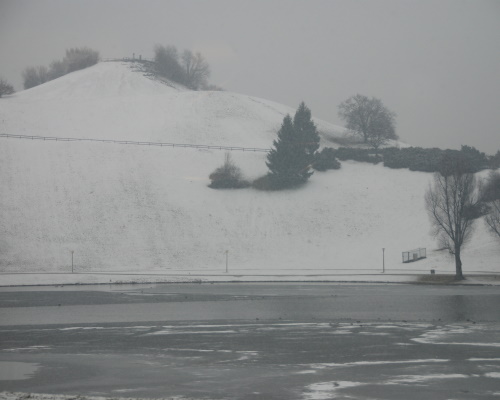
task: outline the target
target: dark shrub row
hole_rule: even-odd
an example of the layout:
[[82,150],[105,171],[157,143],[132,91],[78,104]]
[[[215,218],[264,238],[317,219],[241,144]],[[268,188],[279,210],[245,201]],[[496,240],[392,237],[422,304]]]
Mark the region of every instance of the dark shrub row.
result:
[[443,165],[443,160],[454,158],[458,158],[462,159],[467,172],[476,172],[490,168],[490,163],[487,156],[473,147],[467,146],[462,146],[461,150],[443,150],[436,148],[427,148],[413,147],[398,149],[400,148],[387,148],[382,151],[383,155],[384,166],[391,168],[408,168],[413,171],[432,172],[440,171]]
[[341,161],[351,160],[361,162],[366,162],[376,164],[382,160],[374,154],[372,149],[367,149],[349,148],[341,147],[334,150],[334,154],[337,159]]
[[361,162],[366,162],[375,164],[382,161],[386,167],[393,168],[407,168],[413,171],[432,172],[438,171],[442,168],[444,160],[452,158],[460,158],[466,166],[467,172],[475,172],[490,168],[500,168],[500,151],[494,156],[487,156],[473,147],[469,146],[462,146],[461,150],[444,150],[437,148],[423,148],[419,147],[399,148],[387,148],[379,150],[380,155],[374,153],[373,149],[348,148],[328,149],[328,157],[337,159],[341,161],[350,160]]
[[[495,169],[500,168],[500,150],[493,156],[488,156],[471,146],[462,146],[461,150],[452,150],[448,149],[411,147],[407,148],[387,148],[379,150],[379,154],[374,154],[374,149],[347,148],[343,147],[336,149],[327,147],[315,153],[312,168],[318,171],[323,171],[341,168],[339,160],[343,161],[350,160],[375,164],[382,161],[385,167],[397,169],[406,167],[412,171],[431,172],[439,172],[444,175],[448,174],[450,169],[454,171],[459,167],[464,172],[474,173],[486,169]],[[293,187],[298,185],[270,174],[264,175],[251,183],[243,179],[239,168],[235,166],[227,154],[225,164],[209,175],[212,182],[209,186],[213,188],[243,188],[251,186],[260,190],[279,190]],[[497,175],[490,177],[490,184],[485,187],[483,195],[484,199],[497,198],[499,181]]]

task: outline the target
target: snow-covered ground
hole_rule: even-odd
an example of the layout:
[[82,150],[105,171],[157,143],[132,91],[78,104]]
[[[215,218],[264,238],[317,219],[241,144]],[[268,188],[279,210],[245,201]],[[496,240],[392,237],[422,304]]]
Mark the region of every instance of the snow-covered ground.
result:
[[[0,275],[0,285],[49,283],[100,283],[112,281],[247,280],[344,280],[411,281],[418,273],[454,273],[453,259],[446,252],[437,250],[424,207],[424,193],[432,179],[432,174],[391,169],[355,162],[343,162],[340,170],[315,173],[304,188],[279,192],[261,192],[253,189],[231,190],[214,190],[207,187],[209,174],[224,162],[224,151],[86,142],[33,141],[0,137],[0,221],[0,272],[38,273],[26,275]],[[99,64],[1,100],[0,133],[10,134],[270,148],[285,114],[293,114],[296,109],[265,100],[229,92],[194,92],[175,85],[167,85],[133,70],[136,65],[116,62]],[[479,221],[474,238],[463,253],[464,274],[500,273],[500,244]],[[232,158],[250,180],[266,173],[265,153],[233,151]],[[401,252],[419,247],[427,248],[427,259],[403,265]],[[319,130],[326,136],[342,135],[344,129],[316,119]],[[71,272],[73,251],[73,274],[46,274]],[[325,138],[321,144],[334,146]],[[383,257],[386,274],[382,277]]]

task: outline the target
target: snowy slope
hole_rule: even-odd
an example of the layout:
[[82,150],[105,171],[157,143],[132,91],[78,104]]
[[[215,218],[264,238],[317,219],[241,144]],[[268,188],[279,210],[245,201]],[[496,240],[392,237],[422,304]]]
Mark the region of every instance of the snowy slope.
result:
[[[68,271],[72,250],[77,271],[131,271],[206,270],[223,269],[225,262],[225,250],[229,251],[232,271],[305,271],[316,269],[380,270],[383,247],[387,270],[402,271],[409,267],[401,262],[401,252],[417,247],[428,248],[428,258],[417,263],[422,270],[452,271],[452,258],[436,250],[435,241],[429,234],[430,226],[423,205],[423,195],[433,175],[344,161],[341,170],[315,174],[304,188],[273,193],[256,191],[252,189],[221,191],[208,188],[208,174],[223,162],[224,151],[134,146],[89,142],[50,142],[0,138],[0,179],[2,190],[0,201],[0,271]],[[194,92],[156,81],[131,70],[129,64],[103,63],[1,100],[0,133],[29,135],[153,141],[269,148],[285,114],[295,109],[260,99],[227,92]],[[474,240],[463,253],[464,271],[499,271],[500,247],[479,223]],[[266,173],[265,153],[233,152],[232,157],[249,179]],[[343,129],[316,119],[319,130],[333,134]]]
[[[262,99],[226,92],[200,92],[188,90],[179,85],[166,84],[134,70],[134,63],[106,62],[71,74],[17,94],[2,102],[2,119],[1,132],[31,135],[161,142],[189,143],[215,145],[223,144],[244,147],[270,147],[283,118],[287,113],[294,114],[295,109]],[[334,134],[345,129],[316,119],[318,129],[328,134]]]

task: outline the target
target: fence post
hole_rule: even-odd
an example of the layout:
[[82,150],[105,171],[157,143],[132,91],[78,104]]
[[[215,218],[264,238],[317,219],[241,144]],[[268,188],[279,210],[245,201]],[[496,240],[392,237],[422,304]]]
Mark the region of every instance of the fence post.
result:
[[383,254],[383,269],[382,273],[385,273],[385,248],[382,248]]

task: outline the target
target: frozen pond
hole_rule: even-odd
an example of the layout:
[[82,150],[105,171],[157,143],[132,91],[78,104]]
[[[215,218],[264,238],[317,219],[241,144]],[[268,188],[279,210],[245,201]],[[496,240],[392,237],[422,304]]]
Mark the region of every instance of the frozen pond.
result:
[[0,325],[76,324],[81,323],[169,321],[237,319],[235,320],[272,320],[276,319],[301,320],[319,319],[334,320],[345,318],[356,320],[447,321],[500,321],[500,293],[497,287],[390,285],[277,284],[276,284],[172,284],[133,286],[106,285],[91,287],[78,287],[72,292],[72,287],[56,288],[52,291],[32,288],[14,292],[14,288],[0,289]]
[[246,400],[250,399],[299,400],[342,398],[359,399],[484,399],[498,396],[500,384],[500,296],[497,288],[454,286],[289,284],[196,284],[87,288],[73,291],[66,287],[53,290],[0,290],[0,368],[11,371],[11,365],[19,368],[15,379],[0,378],[0,390],[119,397],[176,397],[192,399]]

